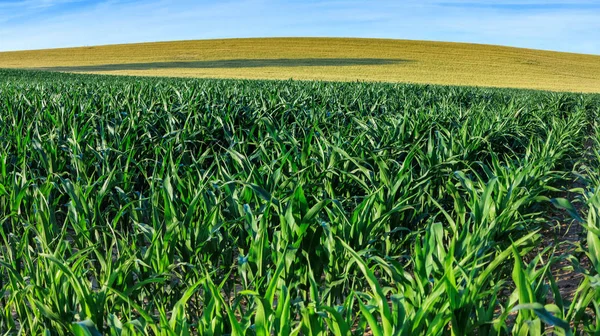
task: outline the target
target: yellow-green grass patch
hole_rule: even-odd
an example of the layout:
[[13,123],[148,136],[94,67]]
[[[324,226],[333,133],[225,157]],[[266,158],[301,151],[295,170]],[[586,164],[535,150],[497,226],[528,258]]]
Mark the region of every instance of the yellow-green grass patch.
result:
[[268,79],[304,79],[308,80],[405,82],[458,85],[527,88],[561,91],[600,92],[600,56],[475,44],[383,39],[333,38],[253,38],[164,42],[10,52],[0,53],[0,68],[40,68],[57,71],[150,76]]

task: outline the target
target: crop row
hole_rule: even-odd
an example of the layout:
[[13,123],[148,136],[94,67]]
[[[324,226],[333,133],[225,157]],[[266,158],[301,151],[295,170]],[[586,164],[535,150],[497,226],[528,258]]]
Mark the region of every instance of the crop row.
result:
[[[118,78],[0,70],[0,294],[0,332],[9,334],[144,335],[322,335],[326,334],[421,335],[540,335],[550,329],[560,334],[598,333],[600,312],[597,281],[600,270],[600,227],[598,223],[600,174],[596,168],[600,157],[599,96],[528,91],[395,84]],[[582,231],[581,242],[563,242],[553,227],[571,224]],[[575,293],[566,293],[556,279],[565,268],[577,280]]]

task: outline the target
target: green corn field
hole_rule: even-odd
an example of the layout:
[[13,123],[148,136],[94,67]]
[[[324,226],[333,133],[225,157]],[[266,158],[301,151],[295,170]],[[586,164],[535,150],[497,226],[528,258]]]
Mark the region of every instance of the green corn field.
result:
[[600,335],[600,95],[517,90],[399,84],[137,78],[1,70],[0,75],[0,329],[2,335],[559,335]]

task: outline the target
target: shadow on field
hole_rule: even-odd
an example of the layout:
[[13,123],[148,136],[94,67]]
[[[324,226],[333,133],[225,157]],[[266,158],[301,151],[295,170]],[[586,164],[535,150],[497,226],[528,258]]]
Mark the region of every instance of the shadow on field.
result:
[[137,70],[169,69],[182,68],[189,69],[194,68],[198,69],[237,68],[285,67],[336,66],[378,65],[384,65],[404,63],[410,61],[399,59],[359,58],[300,58],[298,59],[243,59],[199,61],[161,62],[118,64],[92,65],[86,66],[69,66],[49,67],[41,68],[45,70],[69,72],[99,72],[104,71]]

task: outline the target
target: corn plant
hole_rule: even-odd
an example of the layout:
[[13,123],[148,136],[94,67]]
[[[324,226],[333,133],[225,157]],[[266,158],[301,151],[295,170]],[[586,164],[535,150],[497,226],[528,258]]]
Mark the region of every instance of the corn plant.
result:
[[[0,330],[1,334],[92,335],[384,335],[524,335],[597,333],[599,249],[597,158],[588,150],[590,133],[596,134],[600,100],[599,96],[515,90],[399,84],[170,79],[76,75],[0,69]],[[585,227],[587,236],[576,255],[558,255],[555,248],[538,249],[556,207]],[[556,265],[565,259],[584,276],[573,298],[563,298],[554,273]],[[579,193],[585,208],[576,208],[562,193]],[[585,253],[591,262],[590,267],[577,259]],[[585,180],[585,185],[573,189],[574,180]]]

